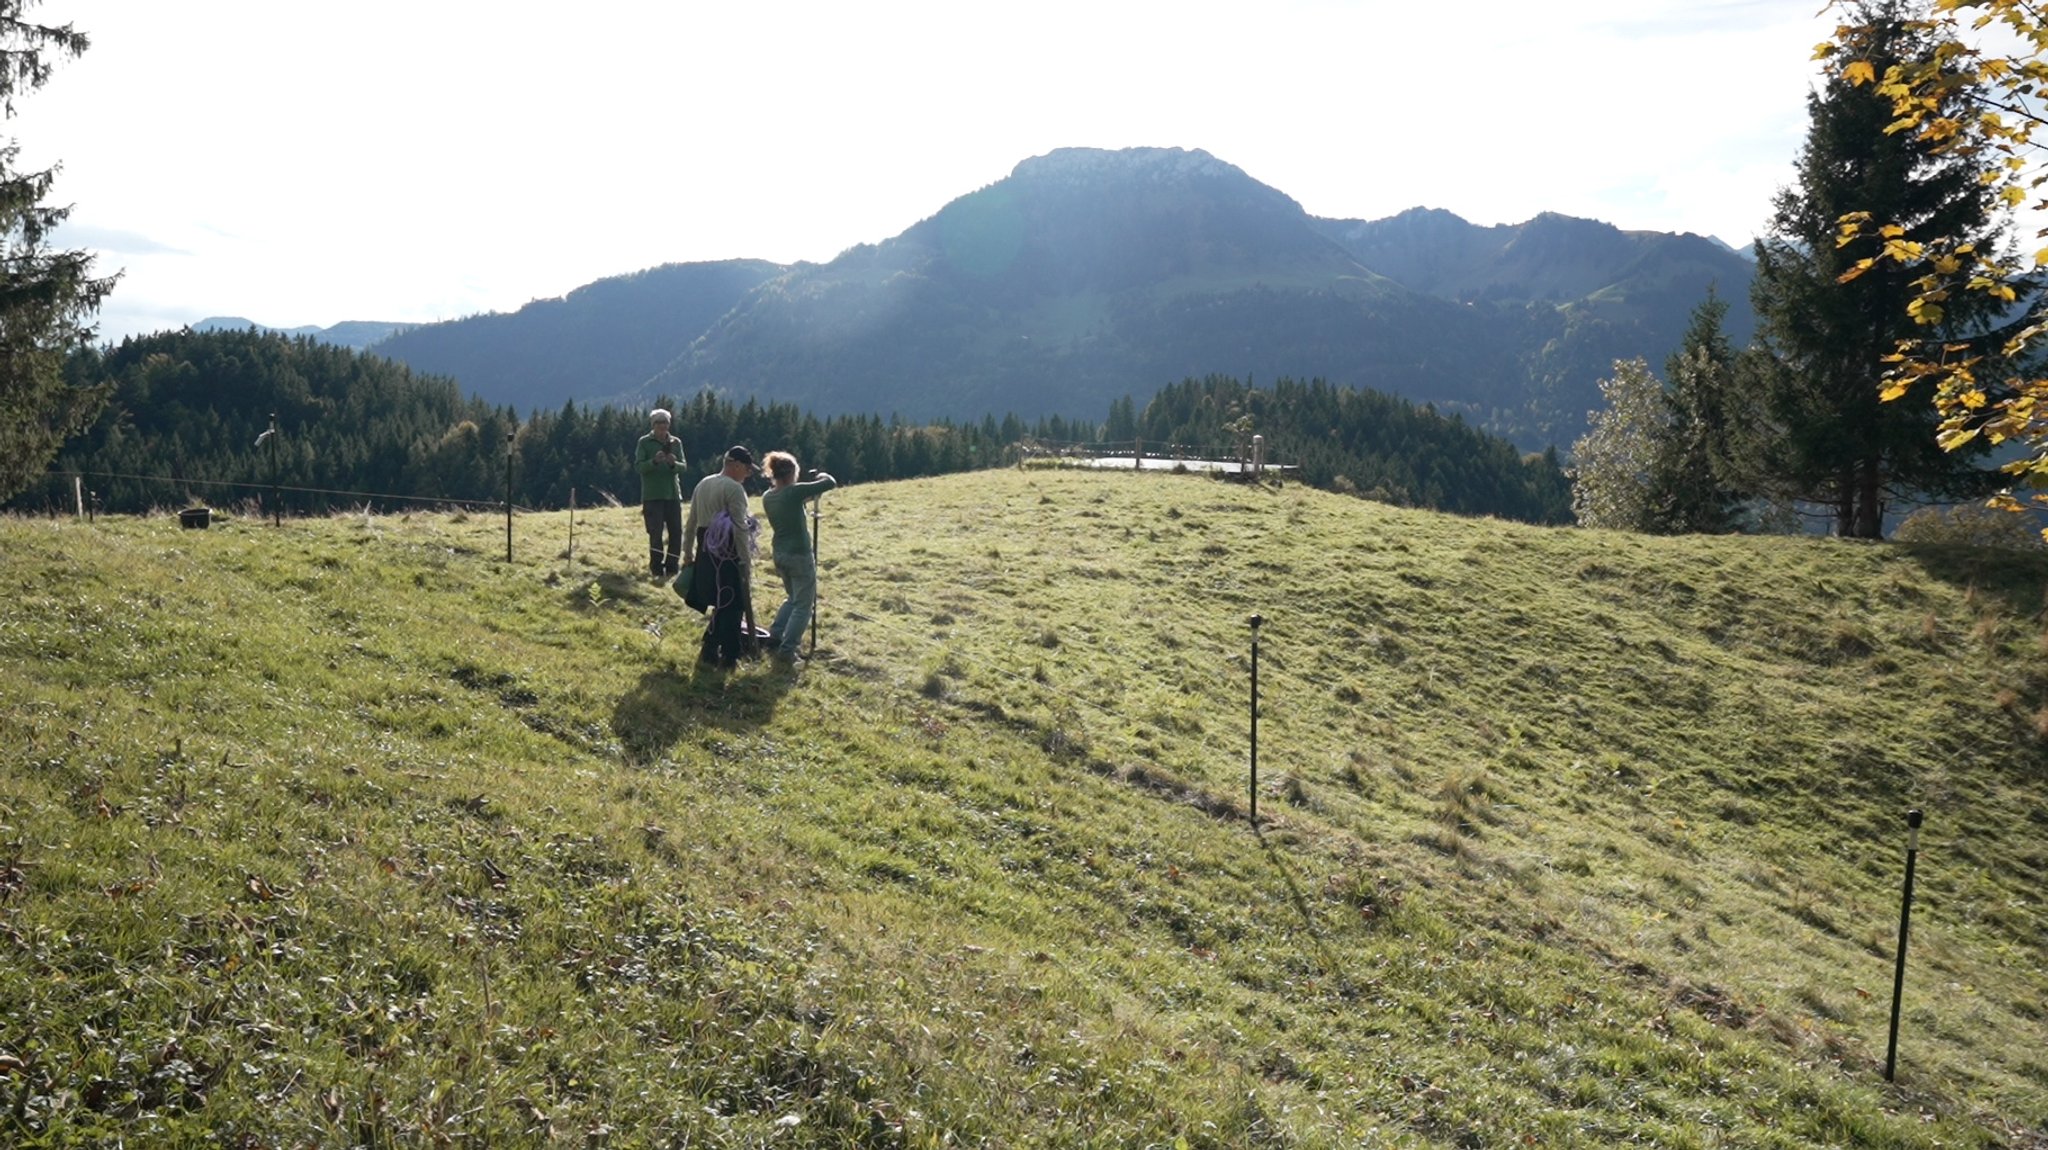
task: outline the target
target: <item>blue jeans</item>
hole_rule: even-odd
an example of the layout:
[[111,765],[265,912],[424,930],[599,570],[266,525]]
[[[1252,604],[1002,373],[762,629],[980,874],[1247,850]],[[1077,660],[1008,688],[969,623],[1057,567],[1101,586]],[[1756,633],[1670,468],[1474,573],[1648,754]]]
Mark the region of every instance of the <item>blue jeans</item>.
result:
[[813,558],[807,553],[795,555],[775,554],[774,560],[775,567],[783,582],[787,598],[778,610],[769,629],[776,638],[778,652],[789,655],[798,654],[814,613],[816,598],[816,574]]

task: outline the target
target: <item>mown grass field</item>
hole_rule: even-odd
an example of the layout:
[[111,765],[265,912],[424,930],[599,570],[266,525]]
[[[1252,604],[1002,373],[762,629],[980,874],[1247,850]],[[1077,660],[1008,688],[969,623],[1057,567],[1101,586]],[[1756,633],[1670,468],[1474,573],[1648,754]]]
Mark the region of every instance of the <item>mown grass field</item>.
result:
[[[1310,491],[1165,475],[1008,471],[845,489],[823,500],[821,658],[796,674],[753,663],[728,677],[694,667],[696,623],[668,588],[644,580],[637,508],[610,509],[567,514],[520,516],[508,565],[502,518],[425,514],[179,528],[175,518],[0,522],[0,1138],[8,1146],[1363,1146],[1972,1147],[2048,1145],[2048,562],[2035,555],[1790,538],[1669,540],[1448,518]],[[1882,1080],[1908,807],[1926,810],[1896,1085]],[[1259,818],[1247,821],[1248,615],[1262,613]]]

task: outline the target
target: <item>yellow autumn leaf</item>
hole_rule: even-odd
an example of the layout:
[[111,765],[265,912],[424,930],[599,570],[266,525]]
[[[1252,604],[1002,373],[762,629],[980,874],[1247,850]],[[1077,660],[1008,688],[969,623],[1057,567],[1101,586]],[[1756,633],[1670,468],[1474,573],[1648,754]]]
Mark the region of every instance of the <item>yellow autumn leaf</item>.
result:
[[1889,402],[1902,398],[1908,391],[1910,387],[1910,381],[1894,381],[1887,384],[1880,392],[1880,401]]
[[1860,86],[1874,82],[1876,78],[1875,70],[1867,60],[1856,60],[1848,64],[1843,70],[1843,78],[1853,85]]

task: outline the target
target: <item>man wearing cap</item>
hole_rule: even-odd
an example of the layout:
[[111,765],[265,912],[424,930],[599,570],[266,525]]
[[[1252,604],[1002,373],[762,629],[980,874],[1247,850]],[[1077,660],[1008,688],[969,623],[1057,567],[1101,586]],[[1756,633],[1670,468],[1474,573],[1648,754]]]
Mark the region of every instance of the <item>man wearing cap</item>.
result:
[[680,555],[685,551],[682,509],[681,479],[685,465],[684,452],[680,440],[670,434],[671,412],[658,407],[649,413],[651,431],[640,439],[636,447],[636,468],[641,480],[643,518],[649,541],[650,572],[656,579],[677,574]]
[[728,669],[735,666],[741,650],[742,633],[751,615],[749,592],[753,533],[758,527],[749,512],[743,481],[758,472],[751,453],[745,446],[734,446],[725,453],[722,470],[699,481],[692,494],[684,530],[684,564],[695,564],[695,581],[713,607],[713,617],[700,653],[700,662]]

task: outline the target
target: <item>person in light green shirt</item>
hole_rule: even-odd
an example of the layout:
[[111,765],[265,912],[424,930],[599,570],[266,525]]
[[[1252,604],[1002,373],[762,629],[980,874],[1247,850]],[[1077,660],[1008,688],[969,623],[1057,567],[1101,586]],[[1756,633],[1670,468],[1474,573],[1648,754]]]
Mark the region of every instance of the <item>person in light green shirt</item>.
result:
[[649,540],[649,563],[652,577],[675,576],[684,546],[681,479],[685,465],[684,451],[679,439],[670,434],[671,414],[667,409],[657,408],[650,412],[651,431],[639,440],[636,449],[636,469],[640,477],[643,520]]
[[799,464],[794,455],[779,451],[767,454],[766,463],[773,486],[762,498],[763,510],[773,530],[773,562],[785,586],[786,598],[769,627],[772,657],[787,666],[802,662],[797,652],[815,611],[816,597],[815,561],[805,520],[805,503],[838,485],[830,473],[819,472],[813,480],[798,483]]

